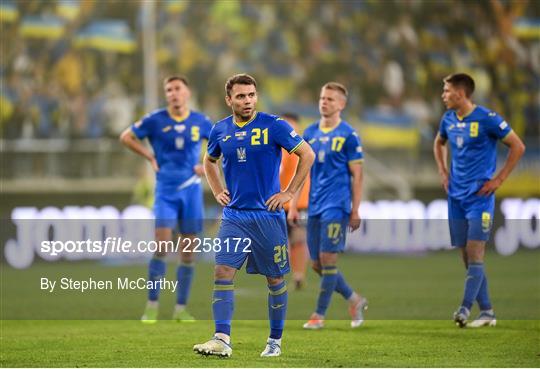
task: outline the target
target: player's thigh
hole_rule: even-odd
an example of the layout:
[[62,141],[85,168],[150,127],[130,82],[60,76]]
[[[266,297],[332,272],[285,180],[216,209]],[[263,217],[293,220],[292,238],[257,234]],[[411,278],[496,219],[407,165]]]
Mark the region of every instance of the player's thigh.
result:
[[197,234],[201,232],[203,227],[204,212],[203,193],[202,187],[200,184],[196,184],[181,190],[180,198],[180,207],[178,213],[178,221],[179,229],[182,234]]
[[173,244],[172,246],[173,231],[171,228],[163,227],[156,227],[155,232],[155,239],[157,242],[157,248],[153,255],[160,257],[164,257],[168,251],[172,250]]
[[320,247],[321,222],[320,216],[309,216],[307,222],[307,240],[308,248],[311,260],[315,261],[319,259]]
[[306,227],[299,225],[295,227],[291,227],[289,233],[289,244],[292,246],[300,244],[305,244],[306,242]]
[[493,222],[495,199],[494,194],[487,197],[474,195],[469,199],[465,203],[466,217],[468,221],[468,230],[467,239],[470,241],[481,241],[485,242],[489,239]]
[[349,214],[338,208],[326,209],[321,215],[320,240],[320,252],[329,253],[336,253],[343,252],[345,248],[346,238],[346,231],[349,218]]
[[466,218],[466,214],[461,203],[461,201],[448,197],[448,214],[449,228],[451,241],[451,245],[454,247],[464,248],[467,242],[468,226],[468,222]]

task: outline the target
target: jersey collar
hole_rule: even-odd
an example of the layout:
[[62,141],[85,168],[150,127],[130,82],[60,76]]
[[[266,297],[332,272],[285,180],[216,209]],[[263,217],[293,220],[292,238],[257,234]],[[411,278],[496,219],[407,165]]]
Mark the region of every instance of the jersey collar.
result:
[[341,118],[340,120],[334,127],[324,128],[321,126],[321,122],[319,120],[319,130],[325,134],[326,134],[336,129],[342,122]]
[[233,122],[237,127],[242,128],[253,121],[257,117],[258,113],[256,110],[255,113],[252,117],[252,118],[247,121],[243,122],[236,122],[234,119],[234,114],[232,118]]
[[471,110],[466,114],[462,117],[457,114],[457,110],[455,114],[459,121],[464,121],[462,120],[469,116],[476,110],[477,106],[478,105],[474,104]]
[[181,116],[177,116],[172,113],[168,108],[167,110],[168,114],[175,122],[179,123],[184,121],[188,118],[191,113],[191,111],[192,110],[188,109],[185,114]]

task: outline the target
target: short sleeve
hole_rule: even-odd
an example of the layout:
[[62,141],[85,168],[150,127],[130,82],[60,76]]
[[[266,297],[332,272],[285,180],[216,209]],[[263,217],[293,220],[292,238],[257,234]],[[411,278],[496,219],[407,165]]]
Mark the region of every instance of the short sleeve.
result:
[[271,136],[276,144],[287,150],[290,154],[297,150],[304,141],[300,135],[284,120],[280,118],[277,118],[272,126]]
[[141,140],[150,136],[151,136],[152,132],[152,121],[151,116],[147,115],[140,120],[132,124],[131,129],[132,131],[139,140]]
[[307,142],[309,142],[311,139],[311,131],[309,128],[305,130],[303,134],[303,139]]
[[209,117],[205,116],[204,119],[201,124],[201,137],[207,140],[209,139],[211,130],[212,130],[212,123]]
[[222,153],[220,145],[219,146],[218,130],[216,125],[214,125],[211,130],[208,139],[207,152],[208,156],[209,156],[214,159],[219,159]]
[[345,142],[344,147],[345,152],[347,159],[348,163],[354,163],[358,162],[359,163],[363,161],[363,150],[361,140],[359,136],[356,132],[354,132],[348,136]]
[[446,140],[448,139],[448,134],[447,134],[445,121],[446,113],[441,119],[439,127],[439,136]]
[[489,112],[487,117],[485,120],[487,134],[497,139],[504,139],[512,130],[510,126],[501,116],[494,112]]

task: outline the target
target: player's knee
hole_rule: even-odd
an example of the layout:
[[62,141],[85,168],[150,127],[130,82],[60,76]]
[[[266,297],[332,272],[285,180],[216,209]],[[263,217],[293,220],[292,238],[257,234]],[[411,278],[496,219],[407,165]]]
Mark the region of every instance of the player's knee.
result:
[[469,263],[476,263],[483,262],[484,256],[484,249],[483,244],[474,242],[476,243],[471,243],[467,245],[466,252],[466,261]]
[[180,258],[182,263],[186,263],[190,264],[194,262],[195,258],[195,257],[194,253],[188,252],[183,252]]
[[167,252],[165,250],[158,248],[154,253],[154,258],[162,259],[166,257]]
[[283,277],[277,277],[279,278],[271,277],[267,277],[267,279],[268,285],[273,286],[277,285],[283,282]]
[[332,253],[322,252],[320,256],[320,262],[321,266],[332,266],[336,265],[337,261],[337,255],[336,253]]
[[215,266],[214,275],[216,280],[231,280],[234,278],[235,270],[234,268],[228,266],[222,265],[217,265]]

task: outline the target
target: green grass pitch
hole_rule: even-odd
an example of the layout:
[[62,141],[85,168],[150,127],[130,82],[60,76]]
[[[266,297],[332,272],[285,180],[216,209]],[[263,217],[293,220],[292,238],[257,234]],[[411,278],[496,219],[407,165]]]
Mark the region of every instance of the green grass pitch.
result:
[[[268,332],[265,282],[263,277],[246,275],[242,270],[234,283],[237,291],[233,337],[233,356],[229,359],[197,356],[192,351],[192,345],[210,339],[213,328],[210,303],[212,283],[212,264],[198,263],[189,310],[200,320],[194,323],[177,323],[170,320],[175,297],[168,291],[163,291],[160,309],[161,320],[156,325],[144,325],[138,321],[144,305],[145,293],[140,291],[120,291],[62,292],[50,294],[39,290],[39,277],[105,278],[120,276],[136,277],[147,273],[144,265],[110,266],[87,262],[71,263],[39,263],[27,270],[14,270],[2,265],[1,367],[442,367],[540,367],[540,252],[524,250],[510,257],[488,253],[486,264],[492,298],[498,318],[498,327],[479,329],[460,329],[454,326],[450,316],[461,300],[464,272],[456,252],[439,252],[420,255],[345,255],[340,261],[340,267],[352,285],[368,297],[370,305],[364,326],[354,330],[350,329],[345,301],[338,295],[334,295],[326,326],[322,331],[305,331],[300,327],[314,308],[318,286],[317,277],[310,271],[307,289],[289,292],[289,312],[283,340],[283,355],[278,358],[260,358]],[[172,262],[168,270],[168,277],[173,278],[174,270]]]

